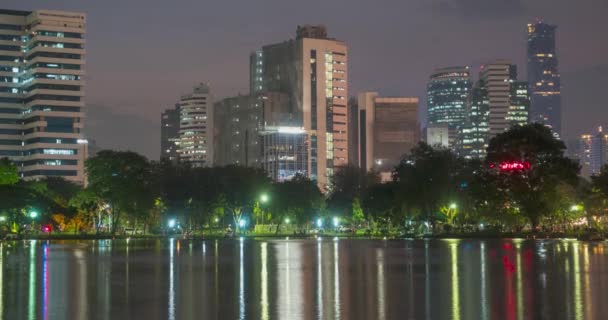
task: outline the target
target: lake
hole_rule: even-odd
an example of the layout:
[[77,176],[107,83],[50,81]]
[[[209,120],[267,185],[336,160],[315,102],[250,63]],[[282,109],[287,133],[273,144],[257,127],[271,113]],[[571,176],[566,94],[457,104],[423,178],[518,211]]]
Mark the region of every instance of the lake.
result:
[[528,241],[515,239],[495,240],[358,240],[323,238],[290,240],[246,239],[197,241],[173,239],[151,240],[33,241],[0,242],[0,319],[320,319],[608,319],[608,242],[581,242],[573,240]]

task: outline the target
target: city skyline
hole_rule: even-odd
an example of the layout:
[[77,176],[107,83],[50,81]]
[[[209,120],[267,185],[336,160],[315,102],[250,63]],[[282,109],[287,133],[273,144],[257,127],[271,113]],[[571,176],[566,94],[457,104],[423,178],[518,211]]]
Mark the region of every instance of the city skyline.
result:
[[[252,4],[241,4],[244,13],[238,13],[238,22],[229,25],[202,12],[198,21],[193,13],[200,6],[188,3],[176,8],[161,4],[158,9],[138,10],[137,3],[121,6],[121,14],[114,15],[115,11],[107,4],[85,4],[72,1],[56,1],[52,9],[87,12],[89,18],[87,98],[89,107],[88,135],[104,148],[130,149],[143,153],[153,160],[159,156],[158,137],[142,142],[143,138],[159,136],[158,115],[195,82],[208,81],[220,98],[248,92],[248,54],[264,44],[277,42],[290,37],[297,24],[326,24],[332,35],[347,42],[350,49],[350,97],[362,91],[375,90],[394,96],[403,95],[424,97],[427,76],[436,68],[452,65],[471,65],[472,74],[477,74],[479,64],[492,59],[508,58],[518,65],[520,74],[526,74],[526,25],[541,15],[547,23],[558,25],[557,46],[562,76],[564,118],[571,121],[564,124],[564,139],[575,138],[590,128],[608,122],[608,114],[602,111],[601,86],[607,81],[600,77],[608,68],[602,58],[608,51],[608,44],[593,40],[593,34],[608,28],[608,24],[599,18],[605,3],[589,0],[574,8],[546,1],[524,4],[518,1],[507,11],[503,2],[493,1],[475,6],[469,0],[452,4],[442,1],[393,5],[378,7],[368,4],[353,4],[348,17],[331,20],[329,12],[313,16],[314,10],[304,8],[288,18],[267,19],[276,11],[251,8]],[[367,15],[382,16],[381,23],[362,27],[353,26],[349,20]],[[163,66],[154,64],[162,55],[180,46],[184,48],[174,63]],[[38,9],[39,4],[33,1],[9,1],[4,6],[14,9]],[[144,22],[158,17],[165,14],[171,23],[164,29]],[[168,38],[167,49],[159,48],[152,40],[158,35]],[[397,19],[398,13],[404,10],[417,12],[414,19]],[[143,21],[142,25],[125,27],[132,18]],[[287,5],[277,2],[269,5],[283,11]],[[121,115],[111,128],[104,123]],[[163,74],[157,81],[144,81],[152,78],[152,74]],[[218,4],[216,10],[220,13],[230,9]],[[193,44],[190,39],[195,35],[202,44]],[[331,8],[348,4],[332,3]],[[447,50],[457,45],[461,50]],[[422,114],[427,106],[421,105]]]

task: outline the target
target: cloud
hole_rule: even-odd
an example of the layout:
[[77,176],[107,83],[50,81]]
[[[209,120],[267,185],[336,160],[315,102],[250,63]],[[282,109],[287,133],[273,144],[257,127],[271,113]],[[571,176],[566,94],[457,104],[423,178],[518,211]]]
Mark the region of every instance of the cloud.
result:
[[433,12],[443,15],[451,15],[463,18],[492,19],[498,19],[509,18],[522,15],[525,13],[525,9],[524,0],[428,0],[428,6]]

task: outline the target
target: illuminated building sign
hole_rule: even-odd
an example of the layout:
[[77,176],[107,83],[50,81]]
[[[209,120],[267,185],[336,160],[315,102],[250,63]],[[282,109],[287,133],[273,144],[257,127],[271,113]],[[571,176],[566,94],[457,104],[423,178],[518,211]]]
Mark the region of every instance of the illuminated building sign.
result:
[[502,162],[497,166],[493,164],[490,165],[490,168],[494,168],[497,167],[502,171],[519,171],[528,170],[531,168],[531,164],[529,162],[525,161],[505,161],[507,162]]

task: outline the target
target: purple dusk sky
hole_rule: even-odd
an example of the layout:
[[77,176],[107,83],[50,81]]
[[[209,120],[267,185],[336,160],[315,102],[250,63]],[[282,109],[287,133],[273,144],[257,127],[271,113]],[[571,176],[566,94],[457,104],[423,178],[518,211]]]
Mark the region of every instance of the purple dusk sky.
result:
[[302,1],[280,0],[237,1],[233,0],[181,0],[177,1],[157,0],[61,0],[45,1],[23,0],[4,0],[0,6],[5,9],[31,10],[44,9],[79,11],[88,13],[87,66],[88,135],[104,148],[128,149],[143,153],[151,159],[159,158],[160,112],[172,105],[197,82],[209,82],[216,97],[220,98],[248,92],[248,54],[262,45],[293,38],[297,24],[325,24],[331,36],[349,43],[349,66],[350,96],[362,91],[376,90],[385,95],[407,95],[420,96],[424,102],[426,81],[433,68],[452,65],[471,65],[476,79],[479,64],[497,58],[511,58],[518,66],[520,79],[526,79],[526,46],[525,24],[537,17],[558,26],[558,55],[562,77],[564,133],[566,140],[600,125],[608,126],[608,100],[605,93],[608,89],[608,18],[608,2],[604,0],[390,0],[363,1],[359,0]]

